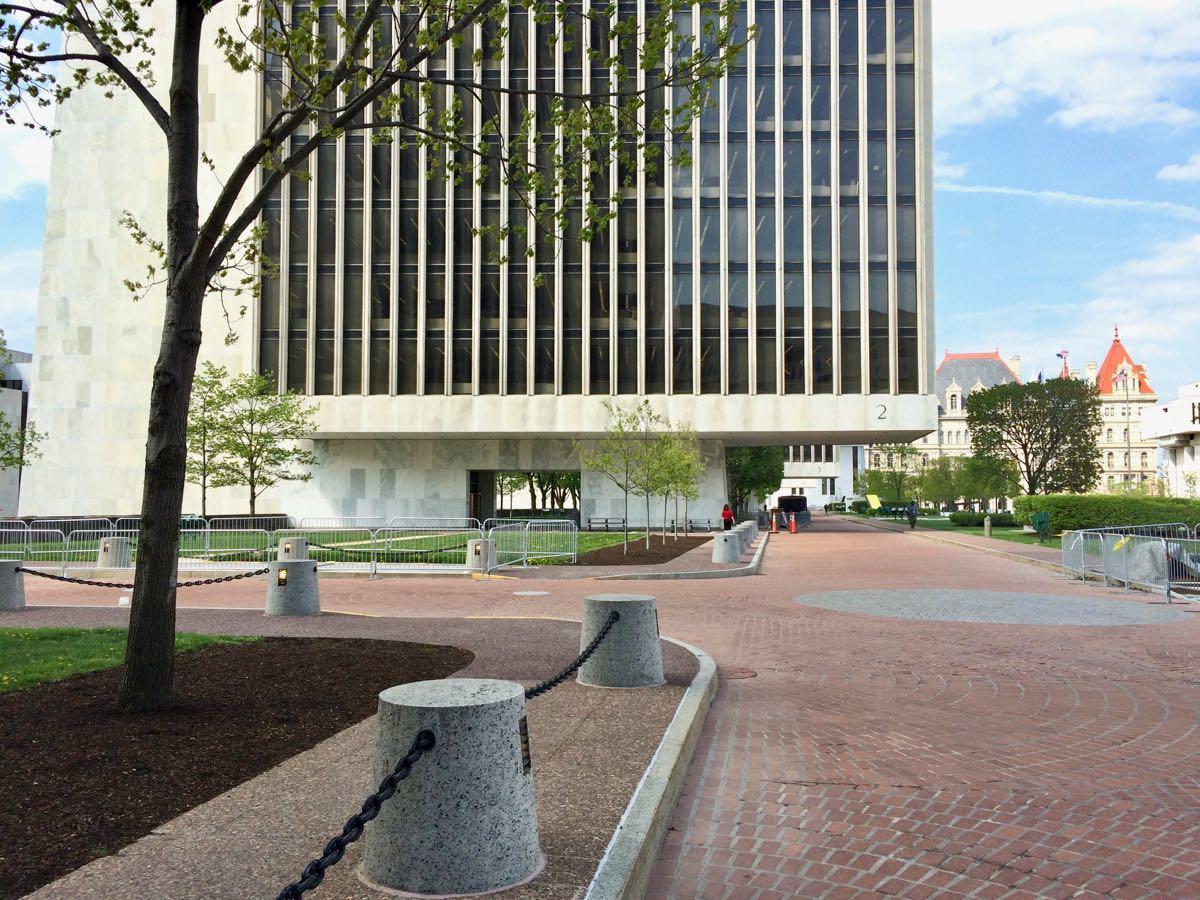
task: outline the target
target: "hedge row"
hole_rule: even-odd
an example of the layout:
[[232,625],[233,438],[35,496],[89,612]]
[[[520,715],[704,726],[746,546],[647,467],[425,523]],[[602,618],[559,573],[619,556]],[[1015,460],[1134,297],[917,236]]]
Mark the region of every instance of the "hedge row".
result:
[[1015,499],[1015,509],[1023,523],[1035,512],[1049,512],[1051,528],[1056,534],[1068,530],[1126,525],[1145,525],[1181,522],[1193,527],[1200,523],[1200,500],[1128,496],[1103,494],[1105,495],[1069,495],[1023,496]]
[[993,528],[1011,528],[1018,527],[1019,523],[1012,514],[1000,512],[996,513],[991,513],[964,511],[951,513],[949,520],[953,525],[961,527],[982,527],[986,516],[991,515]]

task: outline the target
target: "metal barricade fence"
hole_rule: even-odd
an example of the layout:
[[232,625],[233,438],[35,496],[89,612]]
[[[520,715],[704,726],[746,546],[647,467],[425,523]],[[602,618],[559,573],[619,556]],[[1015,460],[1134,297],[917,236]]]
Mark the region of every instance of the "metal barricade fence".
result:
[[489,529],[487,533],[489,539],[494,542],[496,555],[497,565],[501,567],[506,566],[519,565],[528,561],[527,523],[519,522],[514,522],[509,524],[497,525]]
[[482,531],[480,522],[477,518],[469,517],[431,517],[409,516],[397,516],[390,519],[387,523],[388,528],[425,528],[437,530],[452,530],[456,529]]
[[182,570],[237,569],[256,568],[275,558],[276,546],[270,533],[262,529],[225,529],[182,529],[180,536],[178,569]]
[[1132,585],[1166,592],[1169,601],[1175,590],[1200,591],[1200,539],[1191,536],[1191,530],[1180,522],[1159,525],[1080,530],[1063,540],[1062,555],[1064,569],[1082,578],[1101,576],[1106,584],[1115,583],[1128,588]]
[[295,521],[290,516],[275,514],[277,515],[212,517],[208,521],[208,527],[215,530],[240,530],[244,529],[259,530],[264,530],[271,533],[281,529],[288,529],[296,527]]
[[105,541],[112,538],[128,538],[130,567],[136,563],[139,532],[135,529],[120,530],[113,528],[108,529],[76,530],[69,532],[66,537],[62,564],[64,568],[93,567],[97,565],[99,553]]
[[35,565],[53,565],[61,568],[65,559],[66,539],[62,531],[55,529],[50,530],[12,529],[6,528],[0,531],[0,559],[25,561]]
[[330,517],[303,517],[296,523],[296,527],[304,529],[351,528],[375,528],[384,527],[387,523],[384,516],[348,517],[328,516]]
[[567,559],[574,563],[577,559],[578,543],[578,529],[572,521],[531,521],[526,525],[527,541],[527,559],[532,561]]
[[6,520],[0,520],[0,531],[29,530],[29,524],[23,520],[17,519],[8,519]]
[[307,541],[309,558],[327,570],[356,571],[372,571],[375,550],[373,529],[368,528],[288,528],[274,531],[273,542],[277,545],[283,538],[302,538]]
[[467,541],[483,538],[483,532],[477,527],[463,527],[452,525],[448,527],[424,526],[400,526],[377,529],[375,533],[375,571],[396,571],[413,568],[445,568],[462,569],[467,566]]
[[95,531],[110,530],[115,528],[115,522],[103,517],[61,517],[59,518],[35,518],[30,521],[30,528],[34,530],[61,531],[67,536],[74,531]]

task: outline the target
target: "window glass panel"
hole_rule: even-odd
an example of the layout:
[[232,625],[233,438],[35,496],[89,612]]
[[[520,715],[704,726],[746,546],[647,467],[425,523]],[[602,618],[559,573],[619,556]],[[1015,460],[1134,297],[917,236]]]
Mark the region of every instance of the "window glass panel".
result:
[[773,207],[761,207],[756,208],[756,228],[755,232],[756,252],[756,260],[760,263],[773,263],[775,259],[775,245],[776,241],[775,226],[775,211]]

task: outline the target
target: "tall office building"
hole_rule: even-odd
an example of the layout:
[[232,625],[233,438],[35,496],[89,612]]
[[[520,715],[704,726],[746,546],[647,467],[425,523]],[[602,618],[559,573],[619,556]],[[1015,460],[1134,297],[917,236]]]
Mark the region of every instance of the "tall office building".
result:
[[[487,514],[491,472],[580,468],[571,441],[598,437],[608,420],[604,403],[650,401],[656,411],[697,428],[708,459],[701,504],[724,501],[724,447],[735,445],[843,445],[914,439],[934,428],[930,32],[930,0],[779,0],[745,4],[738,25],[759,37],[719,84],[686,143],[694,165],[678,165],[683,141],[664,132],[661,164],[626,172],[614,162],[595,195],[568,197],[563,241],[529,230],[533,253],[517,228],[500,247],[487,227],[528,221],[527,212],[496,172],[481,182],[429,178],[426,149],[351,135],[321,144],[304,177],[287,178],[265,212],[269,254],[281,263],[230,351],[211,338],[205,352],[235,369],[274,373],[280,387],[311,395],[320,407],[315,480],[299,489],[281,487],[270,505],[295,514],[374,515]],[[122,272],[103,265],[99,283],[80,284],[76,262],[84,229],[130,205],[128,192],[92,182],[83,200],[71,193],[83,138],[100,133],[102,155],[119,129],[137,131],[109,102],[85,92],[67,104],[56,144],[37,350],[42,366],[33,399],[36,420],[52,428],[46,460],[26,495],[28,512],[127,510],[137,505],[149,373],[156,345],[129,347],[104,319],[96,294],[120,304]],[[570,13],[582,41],[555,41],[522,9],[511,10],[503,59],[478,64],[473,52],[487,37],[479,30],[426,64],[433,77],[473,79],[485,86],[479,97],[462,94],[469,125],[496,116],[505,142],[524,112],[521,88],[586,92],[607,77],[586,51],[607,34],[585,23],[583,4]],[[247,102],[245,81],[212,64],[204,139],[213,156],[232,159],[279,100],[281,72],[271,70]],[[121,433],[107,460],[119,477],[89,478],[105,463],[66,444],[88,428]],[[598,475],[583,472],[582,516],[618,514],[621,496]],[[606,203],[615,190],[618,205],[612,224],[585,243],[578,238],[587,203]],[[121,353],[121,395],[91,390],[96,367],[78,363],[82,354],[110,364]],[[676,20],[681,34],[703,35],[698,6]],[[669,89],[648,96],[648,111],[677,104]],[[619,1],[620,17],[646,17],[645,2]],[[127,313],[151,334],[153,303]],[[133,193],[152,222],[157,196]],[[537,131],[549,121],[544,103],[533,103]],[[87,319],[88,347],[74,332]],[[332,8],[320,26],[334,35]],[[238,508],[233,492],[217,503]],[[114,421],[116,407],[136,414]]]

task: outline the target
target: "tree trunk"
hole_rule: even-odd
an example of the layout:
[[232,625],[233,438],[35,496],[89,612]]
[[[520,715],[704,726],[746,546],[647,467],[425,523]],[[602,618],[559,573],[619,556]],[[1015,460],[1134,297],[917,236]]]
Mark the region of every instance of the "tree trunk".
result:
[[624,507],[623,536],[623,552],[626,556],[628,552],[629,526],[628,528],[629,506],[628,498],[629,496],[628,488],[624,492]]
[[646,497],[646,526],[645,545],[648,551],[651,547],[651,532],[652,528],[651,507],[651,494],[647,488]]
[[168,708],[174,703],[175,601],[180,522],[186,465],[186,422],[201,337],[201,312],[205,286],[203,267],[185,267],[197,239],[199,212],[197,196],[198,153],[198,63],[203,11],[195,1],[176,4],[170,108],[172,127],[168,142],[167,231],[167,284],[163,331],[151,389],[139,541],[125,657],[126,668],[118,693],[118,707],[124,711],[154,711]]

